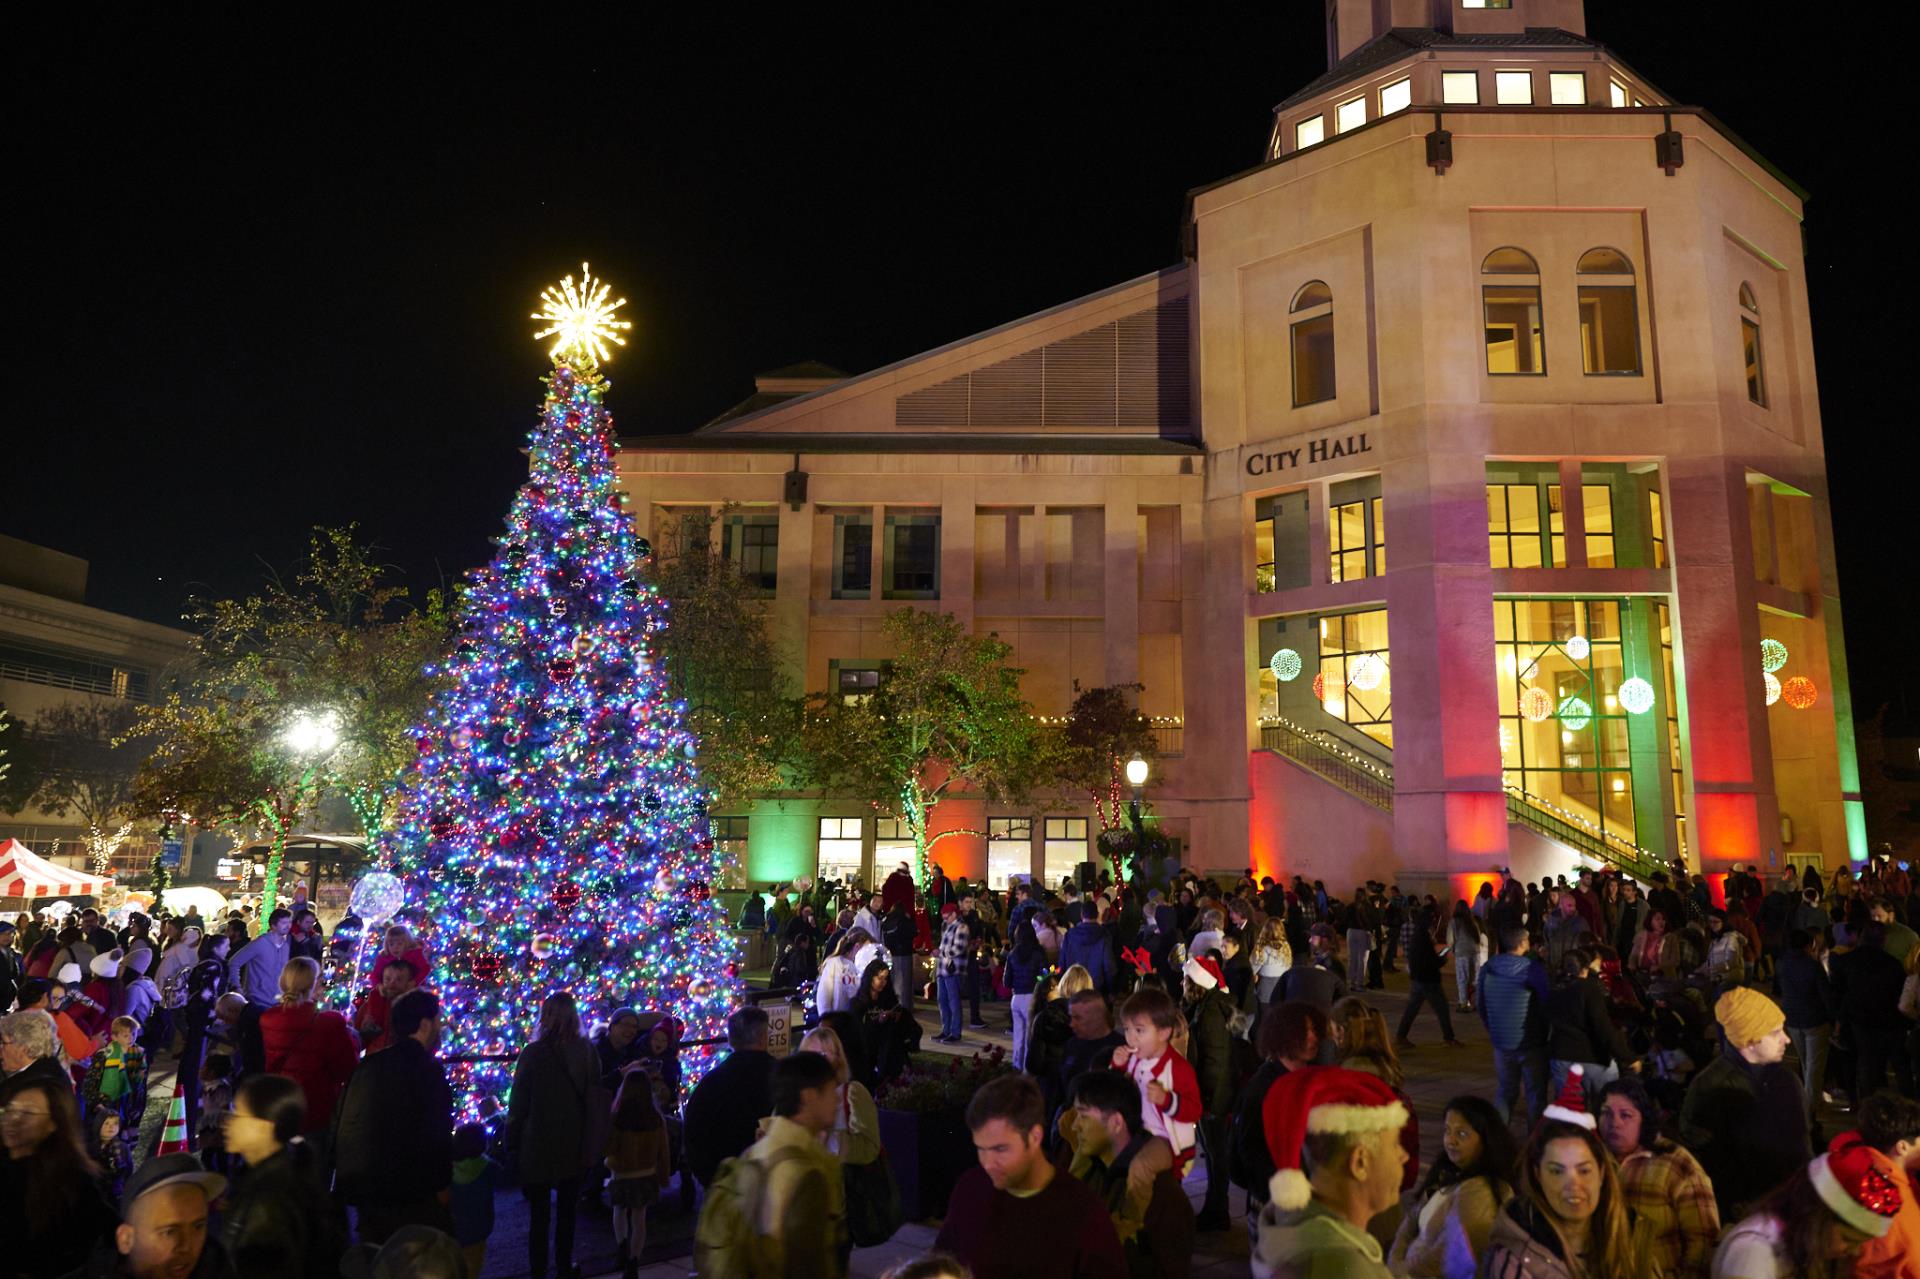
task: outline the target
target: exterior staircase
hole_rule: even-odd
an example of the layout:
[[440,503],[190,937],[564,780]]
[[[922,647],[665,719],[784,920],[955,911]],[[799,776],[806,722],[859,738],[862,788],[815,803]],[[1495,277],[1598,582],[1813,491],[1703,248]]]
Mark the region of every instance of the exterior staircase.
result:
[[[1382,811],[1391,812],[1395,801],[1392,761],[1358,750],[1324,730],[1312,730],[1278,717],[1261,720],[1261,749],[1275,753]],[[1507,787],[1508,820],[1596,862],[1613,866],[1644,884],[1661,865],[1658,856],[1614,834],[1603,831],[1582,816],[1514,787]]]

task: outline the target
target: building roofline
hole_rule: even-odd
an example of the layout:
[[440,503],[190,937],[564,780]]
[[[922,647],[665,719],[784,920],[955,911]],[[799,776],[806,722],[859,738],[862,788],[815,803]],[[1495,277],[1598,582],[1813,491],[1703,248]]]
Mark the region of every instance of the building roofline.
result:
[[627,437],[618,441],[622,455],[649,452],[718,452],[922,454],[1051,454],[1205,456],[1205,447],[1198,439],[1147,434],[1000,434],[979,432],[944,434],[881,432],[813,433],[762,432],[694,433]]
[[1187,264],[1181,263],[1147,272],[1141,275],[914,354],[860,374],[847,377],[828,386],[796,396],[740,416],[715,421],[695,429],[697,434],[728,435],[743,425],[769,413],[786,410],[828,393],[837,393],[928,359],[1091,302],[1120,293],[1148,282],[1187,272]]

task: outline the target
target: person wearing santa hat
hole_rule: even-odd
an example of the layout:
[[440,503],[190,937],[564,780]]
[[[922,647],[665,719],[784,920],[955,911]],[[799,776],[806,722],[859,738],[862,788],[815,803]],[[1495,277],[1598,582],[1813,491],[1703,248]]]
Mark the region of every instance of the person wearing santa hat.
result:
[[1887,1236],[1901,1207],[1902,1191],[1872,1148],[1851,1130],[1835,1137],[1825,1152],[1808,1162],[1725,1234],[1714,1257],[1711,1275],[1716,1279],[1840,1279],[1857,1275],[1856,1257],[1869,1242]]
[[1368,1222],[1397,1202],[1408,1156],[1399,1139],[1409,1111],[1383,1080],[1360,1072],[1332,1066],[1293,1069],[1273,1084],[1262,1107],[1267,1143],[1277,1169],[1269,1184],[1270,1200],[1260,1213],[1250,1269],[1257,1279],[1389,1279],[1381,1245],[1367,1230]]
[[1782,1183],[1813,1156],[1800,1077],[1781,1063],[1788,1044],[1783,1010],[1768,997],[1750,988],[1736,987],[1723,994],[1713,1007],[1726,1042],[1721,1055],[1700,1070],[1688,1087],[1680,1109],[1677,1137],[1691,1150],[1713,1184],[1722,1222],[1743,1218],[1753,1202]]
[[1557,1099],[1544,1110],[1520,1160],[1518,1191],[1494,1220],[1481,1273],[1487,1279],[1664,1279],[1655,1254],[1653,1224],[1632,1214],[1615,1164],[1597,1132],[1596,1119],[1586,1110],[1583,1066],[1574,1065]]

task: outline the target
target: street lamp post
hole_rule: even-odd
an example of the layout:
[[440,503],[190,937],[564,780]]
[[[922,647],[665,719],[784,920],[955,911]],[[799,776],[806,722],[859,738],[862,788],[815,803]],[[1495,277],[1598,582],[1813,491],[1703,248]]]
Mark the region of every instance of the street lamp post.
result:
[[1125,776],[1131,788],[1129,815],[1134,837],[1134,856],[1137,867],[1144,853],[1144,834],[1142,816],[1142,790],[1149,777],[1149,764],[1137,751],[1125,766]]

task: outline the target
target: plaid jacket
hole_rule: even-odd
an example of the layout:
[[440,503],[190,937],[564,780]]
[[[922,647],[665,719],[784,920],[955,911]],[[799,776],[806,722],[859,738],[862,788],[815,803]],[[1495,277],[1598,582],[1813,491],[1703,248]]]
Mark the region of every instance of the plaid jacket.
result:
[[1721,1226],[1712,1184],[1690,1151],[1667,1139],[1659,1139],[1651,1149],[1643,1147],[1623,1160],[1619,1169],[1627,1202],[1635,1215],[1652,1223],[1655,1236],[1655,1255],[1662,1275],[1680,1279],[1706,1279]]
[[937,971],[939,975],[953,976],[963,973],[972,947],[970,929],[957,915],[944,926],[937,954]]

